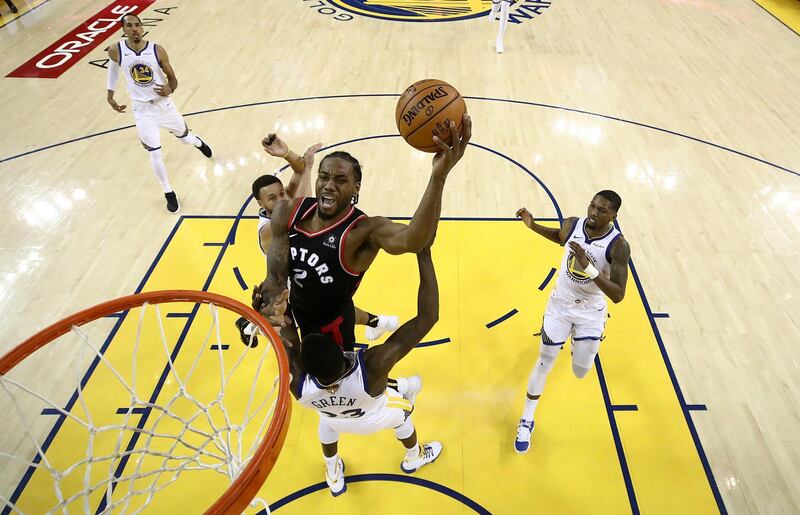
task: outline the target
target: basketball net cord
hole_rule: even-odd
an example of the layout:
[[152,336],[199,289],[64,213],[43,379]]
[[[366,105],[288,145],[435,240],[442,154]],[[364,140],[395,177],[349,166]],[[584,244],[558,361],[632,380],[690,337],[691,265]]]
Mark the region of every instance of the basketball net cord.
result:
[[[74,325],[70,331],[80,339],[80,364],[87,353],[93,354],[112,374],[130,395],[130,406],[126,409],[122,424],[97,426],[94,422],[83,391],[81,366],[76,367],[76,391],[84,417],[66,410],[24,384],[5,376],[0,376],[0,384],[11,400],[11,405],[25,425],[25,438],[31,442],[39,459],[20,456],[0,451],[1,456],[51,474],[57,504],[46,513],[68,512],[68,505],[81,499],[84,513],[95,513],[99,508],[91,505],[104,500],[104,507],[99,513],[141,513],[158,492],[175,482],[183,471],[208,470],[217,472],[233,482],[250,461],[254,452],[264,437],[276,406],[279,378],[275,378],[270,389],[262,399],[255,399],[256,386],[272,345],[263,344],[258,348],[247,347],[226,374],[218,308],[213,304],[204,304],[211,312],[211,324],[188,372],[182,378],[175,367],[165,333],[159,304],[152,305],[157,317],[162,347],[167,359],[169,374],[177,385],[177,391],[170,399],[151,402],[143,400],[137,395],[136,370],[144,318],[148,303],[141,306],[131,364],[131,379],[127,381],[92,341],[83,329]],[[15,389],[38,399],[63,416],[83,427],[89,434],[85,457],[62,470],[55,469],[33,429],[38,413],[27,413],[14,393]],[[186,388],[213,336],[219,367],[219,393],[213,401],[204,405]],[[240,423],[233,423],[225,403],[225,392],[240,366],[251,353],[262,352],[250,387],[247,403]],[[117,432],[113,454],[94,456],[94,443],[97,435]],[[71,494],[62,490],[62,480],[77,472],[83,475],[83,490]],[[187,400],[197,408],[190,418],[181,417],[170,409],[180,400]],[[145,427],[139,427],[130,420],[147,409],[156,418]],[[158,431],[161,421],[179,422],[180,429],[173,434]],[[244,431],[252,424],[257,425],[257,433],[248,446],[243,440]],[[24,513],[0,491],[0,501],[16,513]],[[92,472],[97,466],[108,471],[99,482],[92,482]],[[143,466],[146,457],[162,459],[157,469]],[[129,510],[130,501],[137,496],[146,496],[140,507]],[[269,514],[269,505],[262,499],[256,498],[249,505],[253,507],[261,506]],[[122,449],[131,438],[140,438],[133,449]],[[163,450],[164,442],[172,442],[167,451],[150,448],[156,441]],[[123,470],[114,472],[124,458],[127,462]],[[216,423],[212,414],[220,415],[225,424]],[[261,333],[256,329],[251,338]]]

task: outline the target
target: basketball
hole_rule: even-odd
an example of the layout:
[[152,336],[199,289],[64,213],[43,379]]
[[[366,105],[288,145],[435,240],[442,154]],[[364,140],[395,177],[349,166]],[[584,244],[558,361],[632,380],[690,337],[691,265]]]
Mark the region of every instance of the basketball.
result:
[[461,127],[463,116],[466,112],[466,105],[464,99],[454,87],[444,81],[433,79],[426,79],[414,83],[406,89],[399,99],[396,108],[396,121],[398,129],[403,138],[413,147],[421,151],[435,153],[440,149],[433,141],[433,136],[437,136],[447,144],[451,144],[451,136],[449,126],[450,121],[455,122],[457,130]]

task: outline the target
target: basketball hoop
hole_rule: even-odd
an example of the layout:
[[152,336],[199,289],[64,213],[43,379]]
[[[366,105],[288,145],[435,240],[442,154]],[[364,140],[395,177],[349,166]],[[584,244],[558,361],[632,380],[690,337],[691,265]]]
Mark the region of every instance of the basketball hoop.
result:
[[[182,506],[184,512],[207,508],[206,514],[239,514],[248,506],[261,488],[278,457],[287,432],[291,410],[288,361],[279,336],[256,311],[239,302],[220,295],[200,291],[172,290],[142,293],[112,300],[72,315],[30,337],[0,359],[0,404],[5,417],[18,417],[6,427],[20,435],[17,440],[4,440],[0,453],[0,497],[6,512],[51,512],[136,513],[144,509],[162,511],[171,506]],[[236,316],[244,317],[258,328],[251,337],[270,341],[254,347],[242,345],[233,321]]]

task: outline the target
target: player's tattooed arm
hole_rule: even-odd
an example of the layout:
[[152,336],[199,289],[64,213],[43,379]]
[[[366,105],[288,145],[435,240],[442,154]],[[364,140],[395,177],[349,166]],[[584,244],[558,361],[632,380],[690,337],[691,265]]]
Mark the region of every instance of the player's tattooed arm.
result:
[[[613,245],[610,252],[611,259],[610,276],[607,280],[603,275],[598,275],[593,281],[604,294],[615,303],[621,302],[625,295],[628,272],[628,263],[630,256],[630,247],[624,237],[620,237]],[[575,255],[579,265],[585,269],[589,264],[589,260],[583,248],[578,244],[574,242],[569,242],[570,248]]]
[[[267,255],[267,277],[260,286],[260,295],[258,299],[254,294],[253,307],[261,312],[267,318],[278,316],[278,304],[281,294],[286,288],[289,271],[289,252],[290,248],[288,230],[288,220],[294,203],[283,201],[278,204],[273,212],[271,224],[272,237]],[[284,325],[282,313],[278,325]]]
[[565,219],[560,228],[547,227],[536,223],[532,215],[527,208],[523,207],[516,212],[516,216],[519,217],[528,228],[551,241],[559,244],[563,246],[578,218],[573,217]]

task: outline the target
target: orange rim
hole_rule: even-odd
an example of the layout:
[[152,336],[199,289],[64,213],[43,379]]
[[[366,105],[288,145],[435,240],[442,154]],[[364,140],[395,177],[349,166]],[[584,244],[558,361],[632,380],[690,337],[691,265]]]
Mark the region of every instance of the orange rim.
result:
[[211,304],[228,309],[254,322],[269,339],[277,357],[280,381],[275,410],[266,435],[253,456],[250,463],[214,504],[204,513],[209,514],[241,514],[263,484],[277,460],[284,442],[291,413],[291,405],[289,391],[289,372],[288,359],[279,336],[260,314],[248,306],[224,296],[208,292],[188,290],[162,290],[130,295],[105,302],[71,315],[33,335],[0,358],[0,375],[4,375],[37,350],[70,331],[72,327],[81,326],[107,315],[137,307],[146,303],[157,304],[172,302],[187,302]]

